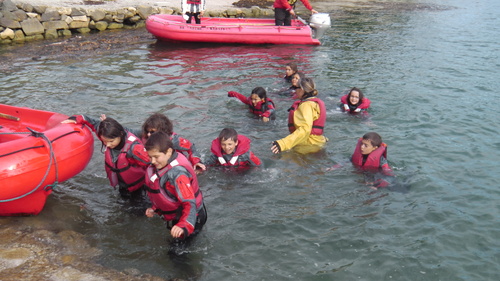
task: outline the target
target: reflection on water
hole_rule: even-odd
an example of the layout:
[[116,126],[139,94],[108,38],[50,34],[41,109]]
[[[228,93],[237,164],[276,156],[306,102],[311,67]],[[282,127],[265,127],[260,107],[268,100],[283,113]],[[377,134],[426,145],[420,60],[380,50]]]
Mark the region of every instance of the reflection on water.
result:
[[[81,233],[92,247],[100,249],[99,264],[125,272],[142,272],[162,277],[195,280],[333,280],[498,280],[498,225],[490,223],[500,215],[496,203],[499,197],[493,168],[498,162],[495,152],[500,146],[496,140],[499,107],[489,102],[500,85],[495,75],[499,65],[495,38],[498,28],[493,1],[474,3],[452,0],[436,3],[459,8],[445,9],[427,3],[427,8],[404,9],[387,1],[370,8],[360,4],[355,8],[319,2],[333,12],[333,27],[327,32],[322,46],[246,46],[163,44],[148,40],[117,52],[74,60],[20,60],[13,63],[17,71],[0,74],[0,101],[6,103],[55,111],[70,115],[83,113],[93,116],[105,113],[129,127],[138,128],[150,113],[161,111],[174,121],[174,131],[194,142],[204,157],[208,155],[210,143],[223,127],[232,127],[252,139],[252,149],[263,161],[263,167],[238,174],[214,168],[198,176],[208,210],[208,221],[203,231],[180,256],[169,255],[170,240],[162,220],[145,218],[109,187],[103,167],[103,156],[97,143],[91,164],[78,176],[63,184],[53,195],[41,215],[34,218],[16,219],[15,223],[58,233],[66,229]],[[263,86],[271,93],[286,86],[281,81],[285,63],[297,61],[301,70],[316,81],[321,96],[329,106],[326,133],[330,140],[322,153],[305,155],[290,153],[272,155],[269,143],[287,135],[287,109],[292,103],[291,98],[270,94],[277,107],[277,119],[266,124],[250,117],[244,105],[227,97],[227,92],[232,90],[248,94],[255,86]],[[368,131],[377,131],[388,145],[388,159],[396,174],[392,189],[373,192],[365,184],[364,175],[351,167],[349,159],[358,138]],[[336,103],[344,91],[353,86],[360,87],[373,102],[368,116],[349,116],[337,110]],[[1,219],[3,228],[13,224],[12,219]],[[416,7],[416,1],[398,1]],[[340,164],[339,169],[327,170],[335,164]]]

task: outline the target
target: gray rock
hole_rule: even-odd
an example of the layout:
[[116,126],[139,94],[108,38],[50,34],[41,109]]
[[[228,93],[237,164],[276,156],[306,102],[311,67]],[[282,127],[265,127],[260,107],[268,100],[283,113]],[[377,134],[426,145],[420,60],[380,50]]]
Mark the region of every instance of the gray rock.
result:
[[69,15],[74,16],[83,16],[87,15],[86,11],[84,9],[78,8],[72,8],[71,10],[71,14]]
[[45,31],[45,33],[44,38],[47,39],[54,39],[58,38],[58,33],[56,29],[49,29]]
[[95,9],[97,10],[87,11],[87,16],[88,16],[93,20],[97,22],[97,21],[101,21],[106,15],[105,11],[101,9]]
[[153,8],[148,6],[142,6],[142,5],[137,7],[137,14],[143,19],[147,19],[153,12]]
[[55,21],[43,22],[42,24],[45,30],[54,29],[54,30],[65,29],[69,29],[69,27],[67,23],[65,21],[61,20],[59,21]]
[[21,26],[19,22],[5,17],[4,17],[0,19],[0,25],[4,27],[13,29],[17,29],[21,28]]
[[3,11],[7,11],[10,12],[14,11],[18,9],[16,5],[10,0],[4,0],[1,8]]
[[32,35],[39,34],[43,34],[44,32],[44,28],[42,24],[37,19],[29,18],[31,19],[27,19],[21,22],[21,27],[23,31],[27,36]]
[[89,21],[71,21],[73,22],[69,23],[69,28],[71,29],[75,29],[88,28],[89,24]]
[[42,15],[41,17],[41,21],[43,22],[47,21],[51,21],[60,20],[61,18],[61,16],[58,11],[52,10],[47,9]]
[[96,27],[94,28],[100,31],[106,30],[108,26],[108,23],[105,21],[99,21],[97,22],[96,22],[94,26]]

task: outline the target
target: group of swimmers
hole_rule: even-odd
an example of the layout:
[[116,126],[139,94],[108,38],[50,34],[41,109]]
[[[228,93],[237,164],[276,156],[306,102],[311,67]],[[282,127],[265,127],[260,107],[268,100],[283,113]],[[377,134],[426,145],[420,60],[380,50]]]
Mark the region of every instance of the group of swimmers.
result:
[[[192,142],[175,133],[170,119],[162,113],[155,113],[147,118],[140,129],[132,129],[124,127],[115,119],[102,115],[98,119],[83,115],[75,115],[62,122],[84,124],[94,131],[101,142],[104,153],[105,170],[111,186],[117,188],[123,197],[141,197],[145,190],[152,206],[145,211],[146,217],[151,217],[156,213],[165,220],[173,238],[184,239],[201,231],[207,219],[207,215],[202,192],[198,185],[197,174],[206,170],[208,166],[248,167],[261,165],[261,160],[251,151],[249,138],[236,132],[233,128],[224,128],[216,139],[212,140],[210,156],[203,161]],[[326,108],[322,100],[317,97],[318,92],[312,79],[300,74],[295,63],[290,63],[286,67],[284,80],[292,84],[286,93],[296,99],[289,110],[288,119],[289,135],[272,143],[271,152],[277,153],[301,147],[301,153],[320,151],[328,140],[323,134],[326,118]],[[386,160],[386,147],[378,133],[370,132],[359,139],[351,159],[354,165],[365,170],[392,175],[392,171]],[[235,97],[247,105],[251,113],[259,117],[265,122],[275,118],[275,105],[261,86],[253,89],[248,97],[233,91],[228,92],[228,97]],[[370,106],[370,102],[358,88],[353,88],[340,99],[340,108],[346,112],[356,113],[364,111]],[[374,188],[388,186],[386,180],[370,184]]]

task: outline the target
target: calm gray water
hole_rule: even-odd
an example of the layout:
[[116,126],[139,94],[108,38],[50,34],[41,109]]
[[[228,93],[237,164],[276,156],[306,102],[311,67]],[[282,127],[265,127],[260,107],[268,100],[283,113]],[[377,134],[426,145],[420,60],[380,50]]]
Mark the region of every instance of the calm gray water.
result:
[[[203,155],[208,155],[210,142],[223,127],[232,127],[253,139],[253,150],[264,162],[264,167],[242,174],[211,170],[199,176],[209,215],[205,229],[180,256],[168,255],[169,237],[160,218],[146,219],[109,187],[103,168],[103,157],[97,142],[93,160],[81,174],[61,185],[49,200],[42,214],[23,223],[51,230],[71,229],[84,234],[92,245],[104,251],[97,263],[120,270],[131,268],[162,277],[200,280],[498,280],[500,276],[500,216],[498,183],[500,108],[494,94],[500,87],[499,78],[500,1],[495,0],[430,0],[422,4],[412,1],[386,1],[376,7],[341,8],[331,3],[319,3],[319,7],[333,16],[333,27],[326,33],[322,46],[241,46],[156,44],[153,39],[122,51],[76,60],[40,60],[20,59],[11,67],[16,70],[0,73],[0,102],[71,114],[108,115],[131,127],[139,127],[149,114],[160,111],[168,115],[175,122],[175,131],[194,142]],[[299,62],[299,68],[316,80],[321,96],[329,106],[326,134],[330,140],[324,153],[302,156],[294,153],[270,154],[270,142],[286,135],[286,111],[292,100],[271,94],[278,107],[278,119],[267,125],[249,116],[244,105],[226,95],[231,89],[248,94],[255,86],[263,86],[271,92],[283,87],[279,79],[289,61]],[[365,186],[363,177],[349,165],[348,160],[358,138],[368,131],[377,131],[389,146],[389,161],[397,175],[392,189],[373,192]],[[369,119],[343,115],[335,107],[340,95],[351,86],[360,87],[372,101]],[[324,170],[336,163],[347,164],[335,171]]]

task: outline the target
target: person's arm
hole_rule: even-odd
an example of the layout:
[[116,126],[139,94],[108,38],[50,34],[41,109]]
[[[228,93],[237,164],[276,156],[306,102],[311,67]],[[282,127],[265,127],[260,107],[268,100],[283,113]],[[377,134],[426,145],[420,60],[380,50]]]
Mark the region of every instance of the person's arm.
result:
[[317,103],[311,101],[307,102],[308,101],[301,103],[295,113],[294,117],[295,131],[284,138],[276,141],[279,147],[280,151],[284,151],[288,150],[292,148],[298,144],[306,141],[310,134],[312,129],[313,121],[319,117],[319,107]]
[[367,98],[363,98],[362,102],[358,107],[359,109],[364,110],[368,109],[370,107],[371,101]]
[[260,166],[262,162],[261,161],[251,150],[249,153],[249,161],[252,167],[253,166]]
[[228,97],[235,97],[239,99],[242,102],[247,105],[252,105],[252,104],[249,98],[237,92],[233,91],[229,91],[228,93]]
[[317,11],[313,9],[312,5],[310,4],[308,0],[301,0],[301,1],[307,9],[311,11],[313,13],[311,14],[319,13]]
[[[270,116],[275,112],[275,109],[273,103],[269,101],[267,101],[267,110],[261,115],[263,118],[264,121],[266,122],[269,121]],[[267,120],[264,119],[265,118],[267,118]]]
[[143,145],[140,143],[135,143],[134,145],[133,143],[129,152],[127,152],[127,157],[132,165],[141,166],[145,167],[149,165],[151,161],[149,156]]
[[212,153],[211,153],[209,157],[202,162],[207,166],[210,166],[215,165],[218,161],[217,156]]
[[68,122],[69,121],[73,123],[86,125],[88,127],[95,133],[97,133],[97,130],[101,121],[100,119],[95,119],[86,115],[74,115],[70,117],[69,116],[68,121],[65,120],[65,122]]
[[196,199],[192,188],[191,183],[188,173],[184,167],[177,166],[170,171],[168,171],[172,173],[171,179],[172,177],[171,183],[175,188],[175,195],[177,199],[182,205],[182,213],[177,224],[171,229],[171,233],[174,238],[186,237],[193,233],[196,222],[197,213],[196,204]]

